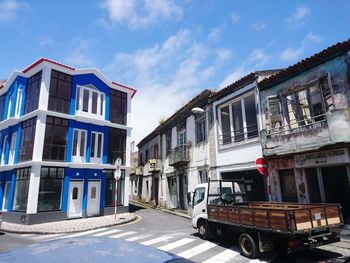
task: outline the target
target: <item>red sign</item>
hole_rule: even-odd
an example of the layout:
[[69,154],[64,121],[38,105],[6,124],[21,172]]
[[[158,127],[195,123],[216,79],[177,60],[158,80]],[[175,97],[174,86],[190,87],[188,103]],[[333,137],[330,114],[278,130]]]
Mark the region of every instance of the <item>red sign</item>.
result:
[[268,175],[268,168],[267,161],[263,158],[260,158],[256,159],[256,167],[260,174],[265,175],[269,176]]

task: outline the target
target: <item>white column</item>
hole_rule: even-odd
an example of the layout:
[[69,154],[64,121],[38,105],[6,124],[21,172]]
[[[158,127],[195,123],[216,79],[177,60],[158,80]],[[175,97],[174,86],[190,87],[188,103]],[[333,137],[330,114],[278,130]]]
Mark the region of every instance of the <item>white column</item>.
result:
[[131,149],[131,129],[129,129],[127,130],[126,145],[125,166],[127,167],[130,167],[130,163]]
[[42,72],[42,78],[41,82],[39,100],[39,104],[38,108],[43,110],[47,110],[48,108],[49,93],[50,85],[51,73],[51,69],[46,62]]
[[38,196],[39,192],[40,176],[40,174],[41,166],[36,164],[31,167],[31,171],[29,187],[27,205],[27,214],[33,214],[37,213]]
[[126,169],[125,172],[125,179],[124,183],[125,181],[124,192],[124,206],[129,206],[129,202],[130,188],[130,169]]
[[34,144],[33,155],[33,161],[41,161],[42,159],[44,143],[45,132],[46,120],[46,114],[42,112],[40,112],[37,117],[36,123],[35,134]]

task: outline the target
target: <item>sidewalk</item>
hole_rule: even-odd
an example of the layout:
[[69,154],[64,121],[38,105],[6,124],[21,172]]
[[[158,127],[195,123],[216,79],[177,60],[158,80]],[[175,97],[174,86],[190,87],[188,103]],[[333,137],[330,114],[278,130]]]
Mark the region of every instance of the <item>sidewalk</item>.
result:
[[25,225],[3,222],[0,229],[2,231],[14,233],[29,234],[54,234],[69,233],[85,231],[95,229],[117,225],[125,224],[134,221],[139,218],[135,214],[129,213],[124,213],[118,214],[116,220],[114,219],[114,215],[84,218],[67,220],[55,222],[46,223],[31,225]]
[[192,219],[191,218],[187,213],[186,215],[185,211],[179,210],[172,210],[159,207],[154,207],[156,206],[152,205],[146,203],[133,200],[129,200],[129,203],[138,206],[145,208],[150,208],[158,210],[164,212],[172,214],[178,216],[188,219]]

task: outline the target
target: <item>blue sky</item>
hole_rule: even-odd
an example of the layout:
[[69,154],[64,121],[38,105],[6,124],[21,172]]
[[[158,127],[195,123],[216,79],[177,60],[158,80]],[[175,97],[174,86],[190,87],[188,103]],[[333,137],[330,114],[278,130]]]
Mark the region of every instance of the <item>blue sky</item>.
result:
[[286,67],[331,45],[349,38],[350,12],[350,2],[345,0],[291,1],[265,0],[247,1],[223,0],[128,0],[50,1],[0,0],[0,32],[1,36],[0,51],[1,64],[0,69],[0,79],[6,79],[14,69],[21,70],[40,57],[46,57],[79,68],[96,67],[110,79],[138,89],[132,105],[132,121],[130,125],[134,127],[132,137],[137,142],[155,128],[161,118],[167,118],[192,97],[207,88],[216,89],[222,88],[250,72],[256,70]]

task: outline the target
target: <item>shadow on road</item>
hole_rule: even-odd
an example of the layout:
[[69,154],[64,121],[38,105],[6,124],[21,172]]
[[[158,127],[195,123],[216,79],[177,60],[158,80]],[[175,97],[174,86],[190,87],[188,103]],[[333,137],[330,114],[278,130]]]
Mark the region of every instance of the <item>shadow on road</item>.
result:
[[131,213],[141,210],[146,209],[144,208],[143,207],[132,204],[129,204],[129,212]]

